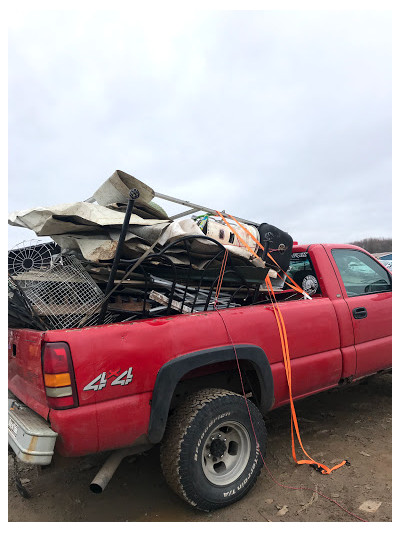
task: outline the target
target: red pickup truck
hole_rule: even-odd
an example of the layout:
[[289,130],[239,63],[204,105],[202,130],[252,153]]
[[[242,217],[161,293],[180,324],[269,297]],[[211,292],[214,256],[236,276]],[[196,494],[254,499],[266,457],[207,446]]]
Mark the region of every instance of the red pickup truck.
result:
[[[289,397],[278,327],[271,304],[261,298],[257,304],[215,311],[154,318],[78,329],[43,331],[10,328],[8,349],[9,371],[9,442],[18,459],[33,464],[50,464],[54,451],[65,456],[80,456],[107,450],[116,450],[92,484],[92,490],[100,492],[124,456],[161,442],[161,463],[166,479],[173,490],[191,505],[208,512],[238,500],[250,490],[259,474],[266,445],[266,433],[263,417],[272,409],[287,404]],[[391,325],[392,273],[364,250],[355,246],[313,244],[294,246],[289,273],[313,298],[307,299],[289,289],[276,294],[286,327],[291,360],[293,398],[297,399],[391,368]],[[238,363],[248,401],[243,398]]]

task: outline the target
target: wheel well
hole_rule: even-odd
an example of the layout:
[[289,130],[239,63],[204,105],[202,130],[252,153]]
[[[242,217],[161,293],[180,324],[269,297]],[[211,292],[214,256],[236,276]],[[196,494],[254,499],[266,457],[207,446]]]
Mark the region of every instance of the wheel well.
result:
[[[215,365],[205,365],[189,372],[182,377],[175,387],[171,400],[170,409],[170,414],[189,394],[205,388],[219,388],[242,394],[244,389],[247,397],[251,398],[254,403],[259,407],[261,398],[261,386],[259,377],[254,366],[251,361],[247,360],[239,360],[240,373],[236,361],[230,361]],[[243,380],[243,386],[240,378],[240,374]]]
[[274,403],[274,389],[273,378],[270,365],[264,351],[258,345],[235,345],[233,349],[231,345],[210,348],[175,357],[165,363],[158,372],[154,386],[148,431],[149,442],[157,443],[162,440],[170,411],[191,392],[212,386],[219,388],[224,388],[242,394],[242,389],[236,359],[239,361],[243,382],[246,394],[251,394],[261,413],[265,415]]

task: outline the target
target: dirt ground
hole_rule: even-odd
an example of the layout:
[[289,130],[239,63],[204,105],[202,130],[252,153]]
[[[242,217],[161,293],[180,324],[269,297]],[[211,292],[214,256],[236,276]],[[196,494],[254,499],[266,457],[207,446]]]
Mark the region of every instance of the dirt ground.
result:
[[[285,407],[271,412],[266,421],[269,436],[266,460],[269,472],[264,468],[254,488],[244,499],[229,507],[210,513],[204,513],[191,508],[170,491],[163,478],[159,463],[159,449],[155,448],[138,457],[125,459],[102,494],[92,494],[88,487],[107,454],[72,459],[58,458],[54,466],[40,470],[36,467],[24,467],[21,476],[25,487],[31,491],[31,499],[22,499],[13,482],[13,459],[9,457],[9,522],[55,521],[176,522],[262,521],[273,522],[342,522],[358,520],[330,501],[311,491],[316,490],[366,521],[391,521],[392,455],[391,451],[392,419],[392,374],[372,376],[359,384],[331,390],[298,402],[296,406],[303,444],[313,458],[330,466],[347,458],[352,465],[344,466],[330,475],[322,475],[307,465],[295,466],[291,456],[289,408]],[[293,490],[286,487],[305,487],[309,490]],[[367,510],[360,509],[363,503]]]

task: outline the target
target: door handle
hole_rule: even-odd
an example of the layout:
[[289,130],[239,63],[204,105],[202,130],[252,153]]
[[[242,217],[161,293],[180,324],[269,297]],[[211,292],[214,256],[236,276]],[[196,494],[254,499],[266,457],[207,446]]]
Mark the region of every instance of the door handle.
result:
[[358,308],[354,308],[352,312],[355,319],[362,319],[367,317],[367,309],[364,307],[356,307]]

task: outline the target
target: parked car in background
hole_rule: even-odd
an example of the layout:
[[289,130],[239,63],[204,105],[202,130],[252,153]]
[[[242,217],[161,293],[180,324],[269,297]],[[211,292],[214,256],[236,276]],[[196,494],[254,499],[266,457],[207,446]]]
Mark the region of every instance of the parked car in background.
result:
[[392,252],[386,252],[384,253],[379,253],[373,254],[383,265],[391,271],[392,271]]

